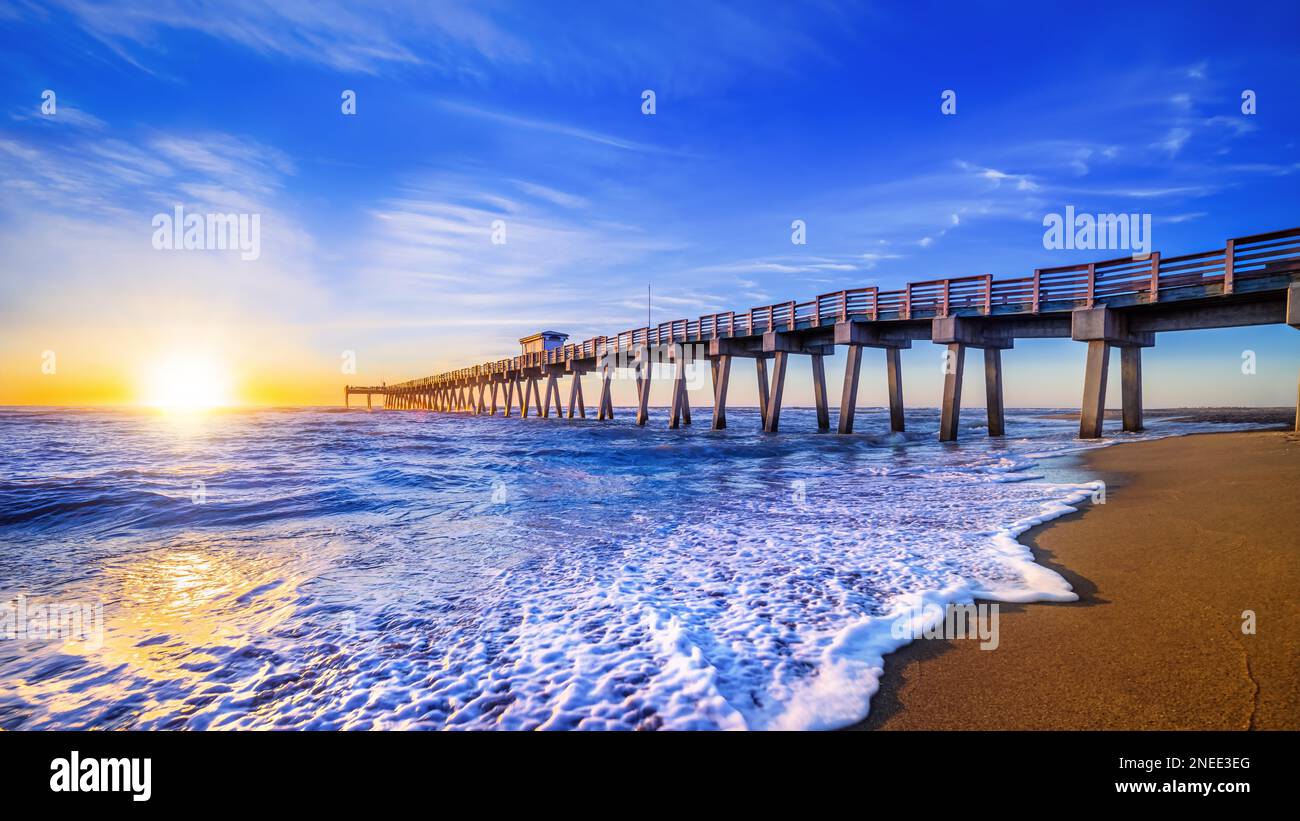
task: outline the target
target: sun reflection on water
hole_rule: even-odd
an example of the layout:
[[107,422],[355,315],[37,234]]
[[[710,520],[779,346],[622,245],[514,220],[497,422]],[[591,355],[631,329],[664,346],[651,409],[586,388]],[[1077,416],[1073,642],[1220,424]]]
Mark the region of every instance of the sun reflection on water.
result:
[[215,542],[175,548],[161,548],[126,556],[106,567],[97,587],[105,599],[103,643],[71,641],[44,649],[53,664],[83,664],[88,676],[78,686],[70,687],[65,679],[35,677],[13,683],[21,700],[42,705],[47,712],[77,715],[86,703],[118,701],[134,722],[146,723],[185,713],[212,700],[206,697],[219,693],[238,693],[269,673],[270,660],[259,662],[253,648],[280,628],[294,615],[299,598],[298,587],[308,577],[294,550],[245,552]]

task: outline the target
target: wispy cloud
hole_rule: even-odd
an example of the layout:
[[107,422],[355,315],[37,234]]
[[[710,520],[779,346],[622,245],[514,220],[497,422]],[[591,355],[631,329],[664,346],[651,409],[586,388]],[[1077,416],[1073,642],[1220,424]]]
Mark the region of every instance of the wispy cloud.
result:
[[0,155],[7,155],[13,161],[0,164],[0,185],[23,192],[28,198],[54,209],[106,213],[135,213],[142,208],[157,208],[170,202],[187,202],[248,210],[273,210],[268,198],[293,171],[293,164],[279,151],[258,142],[224,134],[212,133],[200,135],[160,134],[139,142],[93,137],[54,143],[0,138]]
[[520,116],[491,110],[463,103],[446,100],[440,100],[439,105],[451,111],[509,126],[513,128],[532,130],[555,134],[628,151],[655,153],[674,153],[667,149],[563,123]]
[[47,115],[40,112],[38,108],[20,110],[12,113],[11,118],[16,121],[25,122],[38,122],[56,127],[65,127],[93,131],[101,131],[109,126],[106,122],[88,112],[64,103],[57,103],[55,113]]
[[1182,126],[1176,126],[1168,130],[1164,136],[1153,145],[1171,156],[1176,156],[1183,148],[1191,137],[1192,133],[1190,129]]
[[449,67],[451,49],[469,49],[487,59],[521,59],[527,55],[527,47],[468,4],[399,2],[382,9],[361,10],[336,0],[263,3],[252,0],[227,0],[217,10],[198,0],[159,0],[146,4],[101,3],[84,0],[57,0],[86,31],[130,61],[143,66],[149,60],[129,51],[128,45],[146,53],[152,51],[169,31],[194,31],[248,48],[260,54],[326,65],[337,70],[373,74],[386,66],[434,63]]

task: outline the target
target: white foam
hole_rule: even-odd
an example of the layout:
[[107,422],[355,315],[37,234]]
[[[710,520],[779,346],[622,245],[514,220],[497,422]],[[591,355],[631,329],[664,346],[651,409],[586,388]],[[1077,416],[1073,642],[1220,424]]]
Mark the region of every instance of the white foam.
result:
[[[934,443],[936,420],[910,414],[906,436],[880,430],[846,438],[817,437],[812,415],[797,411],[781,421],[795,431],[777,440],[740,432],[638,430],[625,420],[604,426],[518,424],[518,420],[438,418],[433,425],[403,414],[349,415],[348,422],[384,433],[355,439],[359,463],[379,465],[372,483],[339,478],[332,462],[284,457],[337,430],[306,413],[225,420],[228,431],[199,456],[257,477],[239,503],[265,508],[332,481],[346,489],[343,510],[259,524],[235,505],[221,521],[231,482],[211,481],[214,504],[182,508],[206,530],[152,532],[96,542],[94,555],[38,535],[25,548],[33,555],[79,555],[66,580],[46,578],[44,588],[64,599],[108,600],[106,650],[69,661],[55,649],[37,647],[0,664],[0,678],[22,684],[5,714],[23,728],[124,726],[197,728],[829,729],[865,718],[888,659],[947,604],[1075,600],[1069,584],[1016,539],[1029,528],[1076,510],[1101,488],[1098,482],[1044,482],[1039,460],[1097,447],[1074,438],[1071,422],[1012,416],[1008,422],[1025,437],[996,441],[974,435],[956,446]],[[161,564],[223,594],[179,600],[152,563]],[[1225,427],[1179,426],[1121,440],[1161,437]],[[153,440],[124,438],[144,460],[154,458]],[[507,488],[506,503],[492,502],[496,480]],[[157,453],[160,471],[175,454]],[[155,614],[177,612],[164,627]],[[86,449],[104,437],[89,431]]]

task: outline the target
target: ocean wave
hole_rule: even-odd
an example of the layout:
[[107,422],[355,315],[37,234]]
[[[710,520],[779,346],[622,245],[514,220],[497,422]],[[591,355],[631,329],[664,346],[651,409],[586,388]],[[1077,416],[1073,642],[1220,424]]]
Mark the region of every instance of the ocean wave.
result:
[[[97,641],[28,636],[0,639],[0,728],[621,729],[835,728],[864,717],[896,637],[890,626],[921,604],[1069,599],[1069,585],[1015,540],[1027,527],[1073,510],[1099,490],[1086,476],[1043,482],[1041,460],[1093,447],[1075,438],[1072,422],[1012,411],[1005,440],[981,438],[974,420],[960,445],[936,443],[937,413],[909,410],[907,434],[890,433],[886,412],[863,413],[853,437],[819,435],[810,410],[786,410],[780,436],[761,435],[754,410],[730,411],[728,430],[666,430],[660,413],[648,428],[637,428],[623,408],[612,424],[333,410],[269,410],[216,414],[184,427],[149,412],[5,409],[0,495],[0,602],[86,604],[103,616]],[[1148,438],[1198,430],[1154,421]]]

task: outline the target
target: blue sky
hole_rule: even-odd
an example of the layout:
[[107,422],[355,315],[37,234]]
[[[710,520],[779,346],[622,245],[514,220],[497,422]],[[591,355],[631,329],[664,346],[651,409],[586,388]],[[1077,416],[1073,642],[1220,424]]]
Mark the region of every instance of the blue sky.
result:
[[[49,395],[80,402],[108,396],[147,352],[176,344],[220,349],[253,393],[289,401],[336,403],[341,383],[402,379],[513,354],[518,337],[545,325],[581,339],[644,324],[646,283],[653,283],[655,321],[812,296],[835,289],[977,273],[1012,275],[1109,254],[1044,250],[1042,216],[1064,210],[1151,213],[1155,248],[1169,255],[1220,246],[1227,237],[1298,225],[1300,12],[1295,6],[1164,4],[1015,5],[824,3],[479,3],[390,3],[382,11],[332,3],[0,3],[2,50],[0,261],[2,403]],[[1147,404],[1288,404],[1294,401],[1300,337],[1286,327],[1164,335],[1147,357]],[[262,256],[251,263],[220,251],[169,255],[150,248],[150,217],[177,204],[262,213]],[[1008,405],[1077,405],[1083,346],[1054,341],[1023,343],[1006,355]],[[909,404],[935,404],[939,390],[937,346],[921,344],[905,355]],[[52,393],[27,376],[43,350],[59,350],[67,388]],[[880,403],[884,387],[871,363],[862,401]],[[808,401],[807,381],[796,368],[787,391],[793,402]],[[357,353],[358,374],[339,375],[340,351]],[[42,90],[57,92],[58,115],[41,116]],[[1241,351],[1257,351],[1258,374],[1240,374]],[[506,220],[507,245],[489,242],[491,220]],[[791,245],[791,220],[807,222],[807,245]],[[957,92],[957,115],[940,114],[941,91]],[[340,113],[342,90],[356,90],[357,115]],[[1241,114],[1242,90],[1257,92],[1258,113]],[[643,89],[656,91],[656,114],[641,114]],[[753,381],[736,380],[737,400],[751,401]]]

